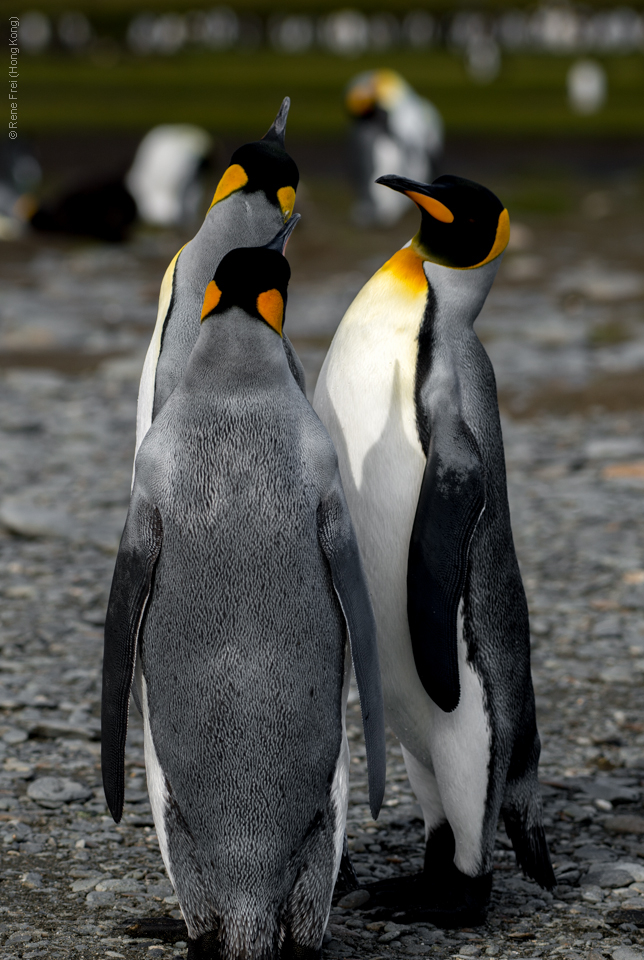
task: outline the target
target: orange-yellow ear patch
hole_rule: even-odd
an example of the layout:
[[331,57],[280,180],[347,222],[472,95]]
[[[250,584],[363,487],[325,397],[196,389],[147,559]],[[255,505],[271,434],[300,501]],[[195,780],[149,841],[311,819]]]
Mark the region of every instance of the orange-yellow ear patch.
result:
[[506,248],[510,238],[510,219],[507,209],[503,209],[499,217],[494,245],[488,257],[489,261],[495,258]]
[[282,337],[282,330],[284,310],[284,302],[281,293],[276,289],[272,289],[261,293],[257,298],[256,305],[261,317]]
[[213,279],[207,286],[204,297],[201,315],[201,321],[203,321],[216,307],[221,297],[222,293]]
[[285,222],[289,219],[293,212],[296,197],[295,190],[291,187],[282,187],[277,192],[277,197],[282,213],[284,221]]
[[361,116],[373,109],[375,102],[375,98],[374,93],[371,87],[366,87],[363,85],[350,90],[346,98],[346,105],[349,112],[355,116]]
[[248,181],[248,177],[242,166],[238,164],[232,164],[224,173],[217,187],[211,204],[209,209],[211,209],[215,204],[229,196],[233,192],[243,187]]
[[435,219],[445,223],[452,223],[454,220],[454,215],[445,205],[433,198],[413,191],[406,191],[406,195],[427,212]]

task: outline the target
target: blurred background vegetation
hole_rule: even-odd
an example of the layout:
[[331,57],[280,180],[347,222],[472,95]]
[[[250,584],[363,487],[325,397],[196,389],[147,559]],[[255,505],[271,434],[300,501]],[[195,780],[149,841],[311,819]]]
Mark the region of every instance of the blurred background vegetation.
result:
[[[10,15],[21,17],[20,130],[31,135],[103,130],[141,132],[161,122],[194,122],[225,138],[254,136],[269,124],[283,95],[292,96],[289,135],[310,140],[342,137],[346,124],[341,91],[359,70],[385,66],[400,71],[419,93],[432,100],[443,115],[448,136],[505,137],[639,137],[644,135],[644,1],[624,5],[598,0],[579,6],[564,4],[522,4],[516,0],[460,3],[443,0],[352,0],[350,11],[334,0],[235,0],[223,8],[188,0],[39,0],[37,8],[0,0],[5,26]],[[600,108],[586,114],[573,112],[567,102],[566,77],[573,61],[590,56],[604,68],[608,92]]]

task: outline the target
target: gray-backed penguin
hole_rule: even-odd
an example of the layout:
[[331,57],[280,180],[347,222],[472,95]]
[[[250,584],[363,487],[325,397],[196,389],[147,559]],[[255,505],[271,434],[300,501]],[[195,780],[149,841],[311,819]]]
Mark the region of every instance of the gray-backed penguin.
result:
[[410,781],[424,813],[426,839],[425,870],[419,877],[376,884],[369,906],[385,904],[446,926],[477,922],[483,917],[491,887],[492,860],[498,818],[501,813],[522,870],[547,889],[555,884],[544,833],[537,769],[540,750],[531,677],[528,612],[511,533],[502,439],[493,367],[473,328],[493,281],[509,236],[509,215],[497,197],[481,185],[453,176],[442,176],[430,185],[387,175],[379,182],[412,198],[421,210],[421,231],[373,276],[358,294],[339,325],[318,380],[314,406],[336,445],[344,488],[358,538],[376,617],[387,721],[400,740]]
[[[136,446],[137,451],[151,423],[182,376],[189,356],[199,334],[201,309],[205,290],[223,256],[234,248],[267,244],[292,214],[299,177],[297,166],[284,149],[284,135],[290,100],[285,98],[275,121],[263,139],[244,145],[233,153],[230,164],[221,178],[201,228],[193,239],[179,251],[170,264],[162,281],[156,325],[146,356],[139,389]],[[282,339],[294,374],[303,388],[304,378],[302,367],[288,339]]]
[[200,332],[180,382],[152,424],[138,452],[130,508],[117,559],[106,621],[102,709],[102,773],[108,807],[117,822],[123,812],[125,747],[129,694],[138,650],[137,680],[143,711],[148,788],[162,855],[189,932],[189,957],[227,960],[318,959],[343,848],[348,786],[348,745],[344,726],[351,650],[361,700],[369,770],[371,814],[378,815],[385,784],[384,719],[373,613],[331,440],[292,376],[281,340],[290,268],[280,251],[283,237],[269,247],[229,251],[206,287]]

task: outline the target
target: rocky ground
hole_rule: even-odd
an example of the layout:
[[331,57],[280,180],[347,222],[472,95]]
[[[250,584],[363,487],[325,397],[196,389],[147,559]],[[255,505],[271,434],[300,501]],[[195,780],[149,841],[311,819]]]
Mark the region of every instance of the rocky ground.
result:
[[[325,957],[549,957],[628,960],[644,958],[644,546],[644,389],[638,386],[644,364],[644,236],[632,192],[591,190],[577,215],[528,219],[515,233],[515,242],[478,325],[498,371],[515,537],[531,609],[535,684],[543,746],[541,770],[547,829],[559,884],[551,895],[521,877],[503,830],[499,828],[492,909],[484,928],[444,932],[427,925],[374,922],[367,908],[334,907],[326,938]],[[64,242],[46,245],[28,240],[3,247],[0,310],[0,589],[4,598],[0,614],[0,947],[3,958],[121,958],[185,956],[185,944],[128,940],[116,925],[141,915],[180,915],[161,861],[145,786],[141,725],[134,709],[127,754],[126,813],[117,827],[107,814],[100,784],[98,723],[103,619],[118,539],[128,502],[138,373],[154,316],[159,277],[182,238],[142,234],[122,249]],[[352,240],[351,256],[315,255],[328,227],[302,228],[301,247],[292,242],[293,283],[286,326],[305,362],[311,388],[334,326],[359,285],[413,227],[412,219],[396,235]],[[350,709],[352,773],[348,834],[357,873],[362,880],[413,872],[422,865],[422,825],[397,743],[390,738],[386,802],[377,824],[369,819],[361,726],[355,700]],[[302,205],[315,216],[315,196]]]

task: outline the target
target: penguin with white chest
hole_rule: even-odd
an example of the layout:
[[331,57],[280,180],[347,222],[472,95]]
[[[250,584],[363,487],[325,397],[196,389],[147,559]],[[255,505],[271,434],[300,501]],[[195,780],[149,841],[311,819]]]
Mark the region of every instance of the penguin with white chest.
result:
[[361,700],[367,752],[371,811],[377,817],[384,791],[385,759],[383,707],[373,613],[331,440],[292,375],[281,341],[290,266],[281,254],[290,223],[269,247],[237,249],[226,254],[205,292],[200,333],[181,380],[151,426],[138,452],[130,509],[118,555],[106,620],[102,710],[102,768],[107,804],[117,822],[123,813],[124,757],[129,695],[137,656],[137,682],[143,709],[148,788],[161,851],[187,926],[190,958],[208,960],[318,960],[342,852],[348,793],[349,756],[345,720],[351,650]]
[[386,905],[446,926],[481,922],[489,898],[497,820],[501,813],[518,860],[526,874],[548,889],[555,884],[543,828],[537,769],[540,750],[531,677],[528,611],[512,538],[495,379],[491,363],[473,328],[495,276],[509,236],[509,215],[497,197],[480,184],[446,175],[429,185],[390,175],[377,181],[408,196],[418,204],[422,219],[419,233],[375,274],[353,301],[338,328],[318,380],[314,406],[336,445],[344,488],[356,530],[376,616],[386,718],[401,743],[410,781],[423,811],[426,835],[425,867],[420,876],[374,884],[369,906]]
[[[263,139],[243,146],[236,150],[218,185],[203,224],[194,238],[178,252],[170,264],[162,281],[156,325],[145,360],[139,389],[136,446],[137,451],[151,423],[182,376],[189,356],[199,334],[201,309],[205,290],[223,256],[234,248],[266,245],[292,215],[299,178],[297,166],[285,150],[284,138],[290,100],[285,98],[275,121]],[[294,375],[304,390],[304,374],[299,360],[288,339],[284,336],[283,345]]]

